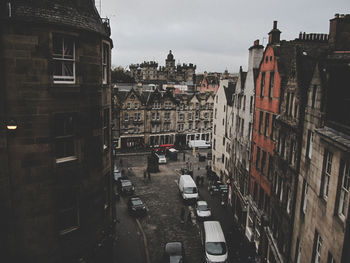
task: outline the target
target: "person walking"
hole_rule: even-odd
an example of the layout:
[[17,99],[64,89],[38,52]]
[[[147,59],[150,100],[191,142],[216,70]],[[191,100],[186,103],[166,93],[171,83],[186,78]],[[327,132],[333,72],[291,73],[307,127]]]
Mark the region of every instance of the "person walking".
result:
[[204,184],[204,177],[202,174],[200,177],[200,183],[202,187]]
[[185,219],[185,210],[184,206],[182,206],[180,215],[180,219],[182,224],[186,221],[184,221]]
[[151,181],[151,175],[149,171],[148,172],[148,180]]
[[199,174],[196,178],[196,184],[198,187],[200,182],[200,178]]
[[144,170],[144,175],[143,173],[144,177],[144,182],[146,180],[147,174],[146,170]]

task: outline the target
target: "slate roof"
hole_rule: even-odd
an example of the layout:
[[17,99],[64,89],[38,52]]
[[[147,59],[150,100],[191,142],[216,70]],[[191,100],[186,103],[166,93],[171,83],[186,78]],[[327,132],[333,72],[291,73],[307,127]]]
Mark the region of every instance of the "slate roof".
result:
[[[108,37],[110,34],[110,30],[109,25],[103,23],[98,13],[92,0],[77,1],[69,0],[52,0],[48,1],[36,0],[11,0],[11,20],[34,23],[41,23],[62,25],[78,29],[85,30],[101,34]],[[2,11],[0,18],[2,19],[6,19],[9,17]],[[0,5],[1,9],[3,9],[4,5]]]

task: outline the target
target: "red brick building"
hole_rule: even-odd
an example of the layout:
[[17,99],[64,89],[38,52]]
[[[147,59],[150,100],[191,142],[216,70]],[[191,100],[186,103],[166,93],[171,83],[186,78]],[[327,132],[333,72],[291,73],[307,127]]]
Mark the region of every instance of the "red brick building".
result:
[[275,55],[274,45],[279,42],[279,36],[280,32],[277,28],[277,23],[275,20],[274,24],[274,28],[269,34],[269,43],[264,52],[263,58],[261,62],[256,85],[255,104],[254,126],[253,133],[253,153],[251,163],[251,173],[250,192],[254,200],[259,207],[267,212],[271,187],[271,182],[269,177],[268,179],[268,165],[274,150],[273,135],[272,125],[279,111],[279,102],[281,82],[281,78],[278,69],[278,64],[275,58],[276,54]]

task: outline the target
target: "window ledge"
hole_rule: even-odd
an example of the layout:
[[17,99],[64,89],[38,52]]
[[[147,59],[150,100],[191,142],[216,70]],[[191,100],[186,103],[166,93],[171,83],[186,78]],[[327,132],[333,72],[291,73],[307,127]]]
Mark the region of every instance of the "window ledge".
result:
[[63,236],[79,229],[79,226],[73,226],[73,227],[62,230],[59,232],[59,235]]
[[56,160],[56,164],[58,164],[68,162],[74,161],[78,159],[77,156],[68,156],[70,157],[58,158]]

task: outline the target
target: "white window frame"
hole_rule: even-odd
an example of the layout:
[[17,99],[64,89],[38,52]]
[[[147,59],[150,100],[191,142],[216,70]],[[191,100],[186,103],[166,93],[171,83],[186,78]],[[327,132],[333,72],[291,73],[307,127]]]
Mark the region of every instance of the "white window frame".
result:
[[304,181],[305,184],[304,189],[302,204],[302,210],[305,215],[307,207],[308,189],[308,185],[307,181]]
[[[53,60],[56,62],[61,62],[62,70],[63,73],[64,71],[64,67],[65,63],[72,63],[72,76],[58,75],[54,75],[53,73],[53,83],[56,84],[73,84],[76,82],[75,61],[75,54],[76,56],[75,47],[75,41],[72,37],[60,35],[61,34],[54,34],[53,37],[53,41],[57,38],[62,38],[62,53],[57,53],[55,54],[53,49],[52,56]],[[69,39],[67,38],[72,39],[73,44],[72,49],[72,59],[71,57],[64,54],[65,48],[65,39]]]
[[107,84],[108,82],[108,74],[109,56],[109,45],[105,44],[107,43],[102,43],[102,84]]
[[330,181],[332,165],[333,153],[327,150],[324,159],[325,157],[325,166],[323,172],[323,185],[322,194],[323,198],[327,199],[328,197]]
[[344,162],[344,164],[342,168],[342,171],[340,171],[341,175],[341,179],[342,181],[340,187],[340,191],[338,209],[338,215],[344,220],[345,220],[346,212],[348,207],[349,201],[348,202],[349,197],[350,179],[350,164],[346,162]]
[[322,238],[319,233],[316,233],[317,237],[316,235],[316,240],[315,257],[315,261],[313,262],[317,263],[320,263],[321,261],[321,255],[323,242]]

